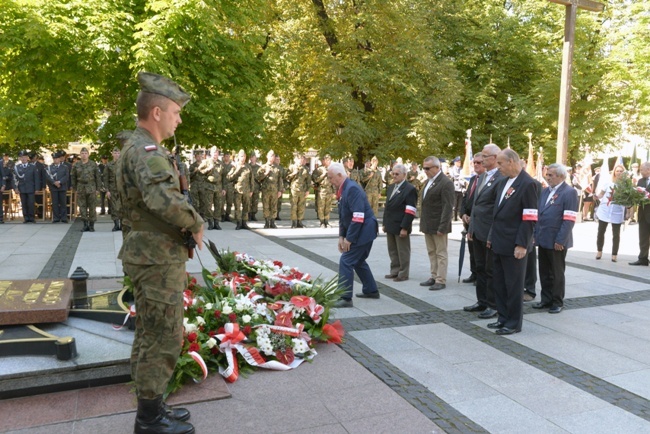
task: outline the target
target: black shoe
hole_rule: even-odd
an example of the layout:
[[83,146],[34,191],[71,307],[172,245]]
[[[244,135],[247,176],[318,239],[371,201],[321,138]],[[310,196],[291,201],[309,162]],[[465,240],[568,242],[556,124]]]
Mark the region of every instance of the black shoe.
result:
[[212,219],[209,219],[208,221],[208,225],[207,230],[213,230],[214,228],[214,224]]
[[468,306],[463,307],[463,310],[467,312],[482,312],[486,310],[487,308],[487,306],[482,305],[477,302],[474,305]]
[[84,226],[82,230],[80,231],[83,232],[88,232],[89,230],[89,225],[87,221],[84,221]]
[[505,323],[497,321],[498,322],[490,323],[486,326],[490,329],[501,329],[505,327]]
[[297,226],[296,220],[292,220],[291,228],[296,228]]
[[436,290],[441,290],[446,288],[446,284],[438,283],[436,283],[430,287],[429,290],[435,291]]
[[94,222],[90,222],[89,225],[89,231],[91,232],[95,232],[94,226]]
[[421,286],[431,286],[436,284],[435,279],[431,278],[426,281],[419,284]]
[[138,407],[134,429],[134,433],[139,434],[161,433],[174,434],[193,434],[195,431],[193,426],[186,422],[171,417],[162,403],[162,397],[150,400],[138,399]]
[[552,307],[550,306],[552,305],[541,302],[537,302],[539,303],[534,303],[532,306],[533,309],[544,309]]
[[269,220],[270,228],[277,229],[277,227],[275,223],[275,220],[273,219],[271,219]]
[[650,263],[646,260],[647,261],[640,260],[638,260],[634,262],[630,262],[629,265],[636,266],[648,266],[649,264]]
[[327,227],[324,220],[321,219],[320,222],[320,228],[325,228]]
[[518,333],[522,330],[511,329],[506,327],[502,327],[504,328],[497,329],[495,333],[495,334],[500,335],[509,335],[517,333]]
[[563,306],[553,306],[547,311],[551,314],[556,314],[560,313],[563,309]]
[[117,219],[115,220],[114,221],[114,226],[111,231],[114,232],[119,231],[120,229],[119,224],[119,220]]
[[334,308],[351,308],[353,307],[353,303],[351,299],[350,300],[344,299],[339,299],[339,300],[335,302],[332,306]]
[[297,223],[296,227],[299,228],[305,228],[305,227],[301,220],[298,220]]
[[251,218],[248,220],[253,221],[258,221],[258,219],[256,217],[256,213],[251,213]]
[[462,280],[463,283],[472,283],[476,281],[476,277],[473,273],[470,277],[467,278]]
[[279,215],[273,220],[280,221],[281,221],[281,219]]
[[214,221],[214,230],[222,230],[222,228],[221,228],[218,220],[216,218]]
[[477,316],[479,317],[477,318],[486,319],[492,318],[497,316],[497,311],[493,309],[489,308],[487,308]]
[[242,220],[241,225],[241,229],[249,230],[251,229],[247,224],[247,222]]
[[355,294],[356,297],[361,298],[378,299],[380,298],[380,294],[377,290],[377,292],[369,293],[359,293]]
[[190,419],[191,415],[188,409],[180,407],[173,408],[164,402],[162,402],[163,408],[166,413],[168,417],[181,421],[186,421]]
[[231,222],[232,221],[230,215],[228,214],[226,214],[224,218],[224,221],[229,222]]
[[239,230],[242,229],[241,220],[238,220],[236,226],[235,230]]

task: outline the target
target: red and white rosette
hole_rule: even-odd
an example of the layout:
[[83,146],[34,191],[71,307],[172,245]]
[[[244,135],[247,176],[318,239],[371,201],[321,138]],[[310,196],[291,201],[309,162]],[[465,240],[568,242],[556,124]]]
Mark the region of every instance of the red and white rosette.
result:
[[129,319],[129,318],[137,316],[136,315],[136,311],[135,304],[134,304],[132,305],[131,305],[128,313],[126,314],[122,325],[118,326],[119,325],[112,325],[113,329],[115,330],[119,330],[123,329],[126,325]]
[[219,368],[220,374],[229,382],[233,382],[237,380],[238,376],[238,367],[235,352],[237,349],[237,344],[245,339],[245,335],[240,331],[238,323],[226,323],[224,327],[225,333],[214,336],[221,342],[219,347],[226,356],[228,366],[225,368]]

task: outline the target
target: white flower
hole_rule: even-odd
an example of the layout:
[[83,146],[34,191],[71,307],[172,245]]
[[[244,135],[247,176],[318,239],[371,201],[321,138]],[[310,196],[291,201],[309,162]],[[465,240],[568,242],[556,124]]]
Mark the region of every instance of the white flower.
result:
[[251,320],[251,316],[249,315],[243,315],[242,318],[243,323],[245,323],[245,324],[250,322]]
[[209,338],[206,343],[207,347],[211,349],[217,344],[217,341],[213,338]]
[[189,323],[188,318],[184,318],[183,320],[183,324],[186,335],[192,332],[197,331],[198,328],[197,327],[195,324]]
[[304,339],[300,338],[294,338],[292,339],[293,347],[293,352],[297,354],[301,354],[305,353],[309,351],[309,347],[307,343]]
[[231,306],[225,303],[224,303],[222,307],[222,313],[227,315],[233,312],[233,310]]
[[211,303],[207,303],[206,305],[205,303],[205,307],[207,310],[211,310],[213,308],[213,304]]
[[205,324],[205,321],[203,317],[199,316],[197,316],[196,319],[198,325],[200,326]]

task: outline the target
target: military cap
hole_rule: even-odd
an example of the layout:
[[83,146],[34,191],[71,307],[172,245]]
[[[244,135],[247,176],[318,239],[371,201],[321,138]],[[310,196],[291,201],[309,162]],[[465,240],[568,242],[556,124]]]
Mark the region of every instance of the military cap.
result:
[[180,107],[184,107],[191,98],[189,94],[176,83],[168,78],[157,74],[146,72],[140,72],[137,77],[142,91],[164,96],[177,103]]
[[205,151],[201,149],[195,149],[193,152],[194,155],[201,155],[205,154]]
[[20,152],[19,150],[18,156],[20,157],[25,156],[29,156],[29,152],[26,150],[21,150]]
[[459,156],[456,157],[452,160],[453,162],[457,162],[461,160]]
[[84,147],[82,147],[80,151],[81,152],[89,152],[88,148]]

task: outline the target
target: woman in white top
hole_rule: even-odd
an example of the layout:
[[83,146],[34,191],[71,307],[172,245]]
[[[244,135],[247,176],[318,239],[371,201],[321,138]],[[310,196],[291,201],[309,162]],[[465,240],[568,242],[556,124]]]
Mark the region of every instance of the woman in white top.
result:
[[626,210],[624,206],[612,203],[611,200],[615,183],[623,177],[626,171],[623,165],[616,165],[613,171],[613,179],[603,185],[599,185],[597,195],[600,200],[600,204],[597,209],[596,213],[599,223],[597,237],[597,252],[596,259],[601,259],[604,242],[604,237],[608,223],[612,224],[613,241],[611,262],[617,262],[617,256],[620,240],[620,228],[625,219]]

